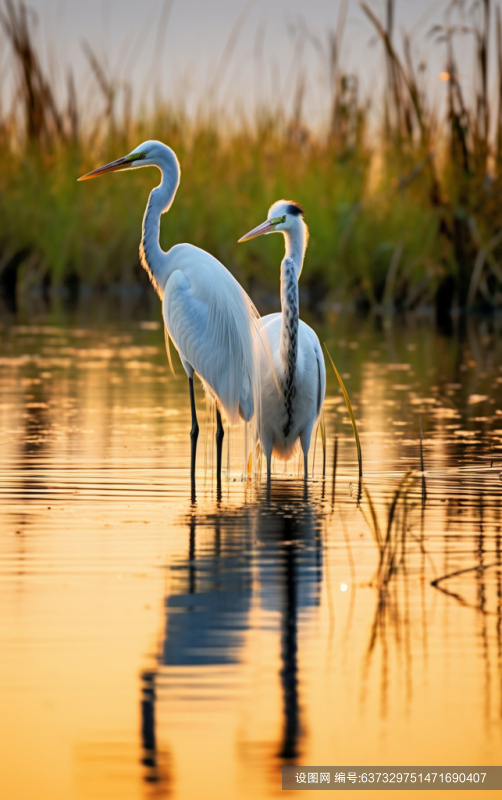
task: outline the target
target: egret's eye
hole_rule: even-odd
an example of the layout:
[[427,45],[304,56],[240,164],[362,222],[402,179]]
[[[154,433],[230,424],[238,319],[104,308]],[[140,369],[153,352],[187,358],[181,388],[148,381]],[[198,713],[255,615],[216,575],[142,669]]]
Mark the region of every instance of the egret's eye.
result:
[[127,162],[128,161],[132,161],[144,159],[146,156],[146,152],[141,152],[143,153],[133,153],[126,157]]

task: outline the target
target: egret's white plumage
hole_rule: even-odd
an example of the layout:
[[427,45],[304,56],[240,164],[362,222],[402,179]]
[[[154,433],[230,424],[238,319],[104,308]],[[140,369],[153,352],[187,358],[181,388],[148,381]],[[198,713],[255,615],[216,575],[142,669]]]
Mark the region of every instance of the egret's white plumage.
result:
[[281,312],[265,316],[262,321],[271,356],[266,351],[261,341],[257,340],[259,383],[259,401],[255,399],[257,431],[267,460],[267,474],[270,478],[272,454],[280,460],[288,460],[300,445],[303,451],[305,478],[308,473],[308,454],[313,430],[319,418],[325,394],[326,375],[324,360],[318,337],[312,329],[299,319],[298,280],[301,272],[308,239],[308,230],[300,207],[288,201],[281,200],[271,205],[266,222],[251,231],[238,241],[243,241],[276,231],[285,235],[286,254],[281,264]]
[[223,265],[205,251],[187,244],[174,246],[167,255],[173,264],[162,297],[164,319],[170,336],[177,348],[187,375],[191,377],[194,371],[200,376],[205,386],[223,408],[230,423],[236,424],[240,417],[250,421],[253,414],[253,356],[252,329],[257,323],[257,316],[243,289]]
[[[195,371],[231,424],[236,424],[240,417],[250,421],[254,411],[255,373],[253,338],[260,324],[257,312],[249,297],[228,270],[210,254],[190,244],[177,244],[165,253],[159,243],[160,216],[170,208],[180,182],[180,168],[176,155],[170,148],[158,141],[146,141],[125,157],[85,175],[80,180],[95,177],[106,172],[150,166],[158,166],[162,176],[161,182],[150,194],[143,221],[143,233],[140,246],[140,259],[162,301],[164,322],[191,382]],[[195,441],[198,432],[193,395],[193,383],[190,383],[193,422],[196,428]],[[192,467],[196,455],[192,452]]]

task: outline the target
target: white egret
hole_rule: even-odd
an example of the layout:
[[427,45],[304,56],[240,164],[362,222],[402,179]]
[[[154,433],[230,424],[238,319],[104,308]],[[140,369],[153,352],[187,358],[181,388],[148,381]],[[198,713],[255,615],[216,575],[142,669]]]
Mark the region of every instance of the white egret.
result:
[[269,342],[271,357],[266,353],[261,341],[258,346],[258,363],[260,375],[260,402],[255,402],[257,431],[267,460],[267,478],[270,479],[272,454],[281,460],[289,460],[300,443],[303,453],[305,479],[308,475],[308,455],[313,429],[320,416],[325,394],[326,375],[324,359],[318,337],[310,327],[299,319],[299,301],[298,280],[301,273],[308,240],[308,229],[304,221],[302,208],[295,203],[280,199],[270,207],[267,220],[241,238],[240,243],[264,234],[279,232],[284,235],[286,252],[281,264],[281,312],[265,316],[262,321]]
[[83,181],[109,172],[155,166],[161,171],[161,183],[151,191],[144,215],[140,248],[140,260],[162,302],[163,315],[167,331],[178,351],[189,381],[192,422],[191,435],[191,464],[192,492],[194,490],[196,449],[199,430],[195,406],[193,380],[194,372],[199,375],[206,390],[217,401],[217,481],[221,483],[221,453],[224,433],[220,411],[224,410],[229,423],[236,424],[241,418],[249,422],[254,412],[254,371],[253,338],[259,326],[259,316],[249,297],[228,270],[210,254],[190,244],[176,244],[167,253],[161,249],[159,241],[160,218],[171,206],[180,181],[180,167],[175,153],[162,142],[146,141],[127,155],[79,178]]

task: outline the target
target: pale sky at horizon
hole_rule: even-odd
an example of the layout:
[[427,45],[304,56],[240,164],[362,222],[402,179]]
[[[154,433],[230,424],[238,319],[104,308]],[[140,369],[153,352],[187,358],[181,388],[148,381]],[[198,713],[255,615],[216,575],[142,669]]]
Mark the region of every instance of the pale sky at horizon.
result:
[[[36,11],[38,39],[55,80],[62,85],[68,65],[74,70],[80,102],[89,109],[89,95],[102,103],[81,43],[86,40],[117,84],[125,81],[132,86],[134,106],[150,108],[155,97],[182,102],[192,111],[214,91],[219,103],[250,110],[257,101],[274,104],[279,96],[286,105],[291,102],[299,70],[306,76],[305,112],[309,122],[318,123],[326,116],[328,101],[327,47],[329,32],[336,28],[340,5],[338,0],[276,0],[212,0],[174,0],[167,15],[170,0],[27,0],[27,5]],[[346,72],[358,72],[363,94],[375,98],[381,85],[383,70],[382,43],[374,41],[373,27],[355,0],[349,0],[340,60]],[[442,21],[448,0],[396,0],[395,40],[400,42],[402,30],[413,31],[415,61],[426,56],[433,95],[440,101],[445,89],[436,78],[444,65],[444,49],[425,37],[432,25]],[[241,14],[243,19],[226,71],[221,69],[222,56]],[[2,47],[2,93],[7,92],[9,77],[6,73],[7,51]],[[378,17],[384,20],[385,0],[368,0]],[[303,27],[310,35],[302,48],[298,46],[298,30]]]

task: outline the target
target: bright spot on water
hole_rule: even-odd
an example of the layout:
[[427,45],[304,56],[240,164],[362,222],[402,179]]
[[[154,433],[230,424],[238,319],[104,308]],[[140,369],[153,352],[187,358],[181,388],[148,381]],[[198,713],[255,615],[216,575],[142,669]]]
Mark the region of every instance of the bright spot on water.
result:
[[343,582],[340,586],[340,590],[343,592],[347,591],[348,585],[344,583]]

